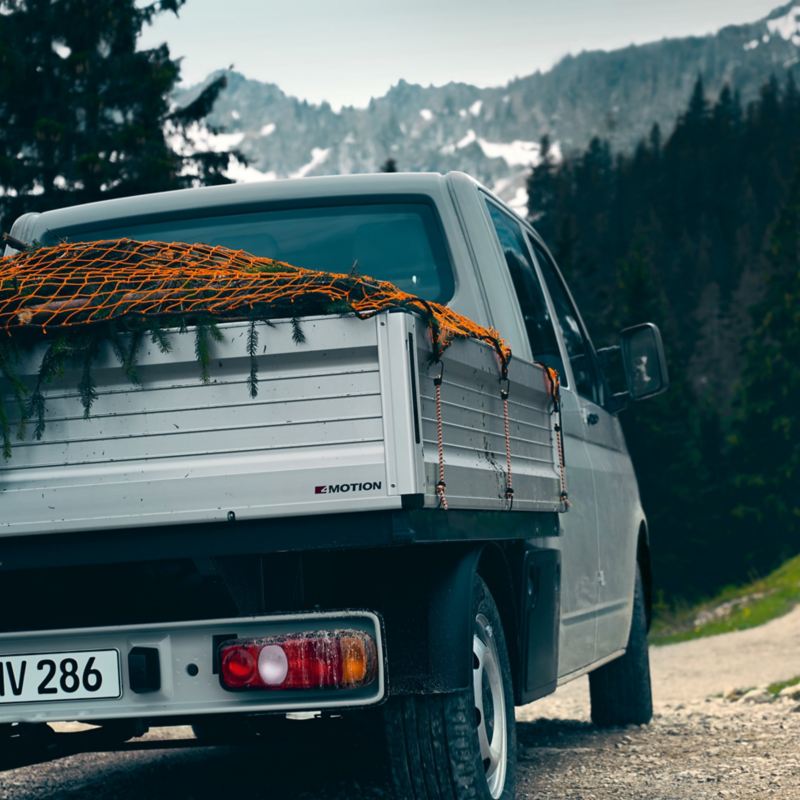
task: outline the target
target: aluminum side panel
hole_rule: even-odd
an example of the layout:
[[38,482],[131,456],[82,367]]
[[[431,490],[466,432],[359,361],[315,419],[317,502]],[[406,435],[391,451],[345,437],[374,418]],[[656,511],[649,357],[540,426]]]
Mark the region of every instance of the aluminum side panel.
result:
[[[442,410],[446,489],[449,508],[502,510],[508,507],[505,498],[507,477],[503,406],[500,391],[498,359],[490,346],[472,340],[453,342],[443,355]],[[509,370],[510,385],[509,414],[514,496],[513,510],[560,511],[557,457],[553,433],[554,417],[549,411],[550,401],[542,368],[514,359]],[[435,486],[438,480],[438,443],[433,379],[440,367],[426,363],[429,357],[425,350],[419,356],[427,505],[436,505]]]
[[[327,317],[304,319],[305,344],[292,342],[290,323],[278,321],[273,329],[259,323],[259,394],[251,399],[248,389],[249,360],[246,350],[247,323],[221,325],[225,341],[213,344],[209,384],[200,381],[192,333],[172,335],[172,353],[162,354],[149,341],[139,360],[140,388],[130,385],[110,352],[102,355],[95,374],[99,395],[89,419],[84,419],[76,388],[78,374],[70,372],[47,389],[47,423],[42,441],[27,439],[15,444],[12,460],[0,466],[1,535],[222,520],[284,515],[396,508],[400,501],[388,495],[377,321]],[[30,358],[24,372],[34,375],[42,352]]]

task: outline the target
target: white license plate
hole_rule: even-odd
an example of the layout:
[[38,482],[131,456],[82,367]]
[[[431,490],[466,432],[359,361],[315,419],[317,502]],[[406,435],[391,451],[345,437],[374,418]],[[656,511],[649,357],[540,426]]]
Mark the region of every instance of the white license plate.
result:
[[22,655],[0,655],[0,703],[9,703],[116,698],[121,694],[119,658],[118,650],[45,653]]

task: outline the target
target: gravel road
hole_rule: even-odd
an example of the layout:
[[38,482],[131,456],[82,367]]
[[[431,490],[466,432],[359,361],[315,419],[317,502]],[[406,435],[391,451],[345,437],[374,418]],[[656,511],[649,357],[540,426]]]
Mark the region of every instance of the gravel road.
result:
[[[553,696],[518,710],[520,749],[520,798],[544,800],[705,800],[715,798],[800,800],[800,686],[773,700],[759,687],[800,674],[800,607],[788,615],[756,629],[651,650],[656,714],[651,726],[597,732],[588,721],[588,692],[586,678],[565,686]],[[95,752],[70,755],[51,742],[47,760],[13,750],[0,756],[0,798],[152,798],[156,800],[228,796],[233,788],[253,798],[346,800],[386,796],[369,764],[357,777],[321,744],[311,741],[296,761],[266,748],[196,747],[187,728],[159,729],[115,752]],[[61,733],[55,741],[69,738]]]

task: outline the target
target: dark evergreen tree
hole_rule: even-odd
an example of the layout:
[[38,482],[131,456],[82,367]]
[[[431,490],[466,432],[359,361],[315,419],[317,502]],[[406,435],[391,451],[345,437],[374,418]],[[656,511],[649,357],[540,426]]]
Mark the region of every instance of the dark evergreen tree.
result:
[[535,209],[536,219],[540,220],[552,212],[556,202],[555,193],[557,183],[554,178],[557,168],[549,136],[545,134],[540,141],[540,160],[533,169],[527,181],[527,186],[530,208]]
[[379,170],[382,172],[389,173],[395,173],[398,171],[397,167],[397,163],[394,158],[388,157]]
[[[186,131],[205,117],[224,84],[224,78],[213,82],[188,107],[173,111],[168,99],[179,78],[179,63],[171,58],[167,45],[137,51],[138,34],[161,12],[177,12],[186,0],[154,0],[148,3],[125,0],[0,0],[0,186],[3,190],[0,210],[3,226],[24,210],[37,210],[113,196],[176,188],[196,182],[209,183],[228,182],[222,173],[232,154],[186,152]],[[168,138],[184,139],[183,155],[176,153]]]

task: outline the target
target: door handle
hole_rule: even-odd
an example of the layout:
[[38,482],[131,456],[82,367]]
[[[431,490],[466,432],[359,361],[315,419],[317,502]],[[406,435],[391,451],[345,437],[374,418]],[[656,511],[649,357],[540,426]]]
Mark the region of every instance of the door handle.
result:
[[599,415],[593,412],[589,412],[586,417],[586,423],[591,426],[592,425],[596,425],[599,421]]

